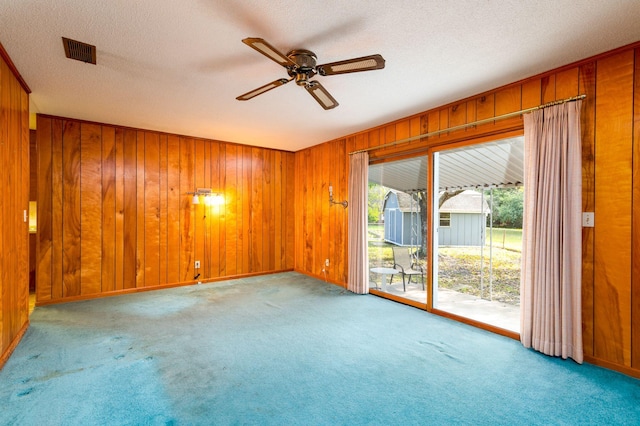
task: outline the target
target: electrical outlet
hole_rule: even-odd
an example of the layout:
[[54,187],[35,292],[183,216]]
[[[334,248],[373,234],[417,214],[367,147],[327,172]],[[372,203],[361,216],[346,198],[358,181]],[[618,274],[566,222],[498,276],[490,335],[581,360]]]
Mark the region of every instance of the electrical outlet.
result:
[[582,215],[582,226],[585,227],[594,227],[594,212],[583,212]]
[[195,262],[195,269],[199,269],[200,267],[200,261],[198,260],[196,261]]
[[327,268],[330,264],[330,262],[328,258],[325,260],[325,265]]

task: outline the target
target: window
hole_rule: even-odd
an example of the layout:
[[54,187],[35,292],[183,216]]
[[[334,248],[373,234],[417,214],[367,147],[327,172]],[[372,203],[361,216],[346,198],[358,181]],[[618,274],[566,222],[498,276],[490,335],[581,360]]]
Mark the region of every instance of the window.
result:
[[451,213],[447,212],[440,212],[440,216],[439,225],[441,227],[450,227],[451,225]]

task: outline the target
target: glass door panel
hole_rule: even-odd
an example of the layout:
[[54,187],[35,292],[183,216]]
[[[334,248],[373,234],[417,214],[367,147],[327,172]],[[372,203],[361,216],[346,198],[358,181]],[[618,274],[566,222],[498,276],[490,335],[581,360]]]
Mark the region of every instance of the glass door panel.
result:
[[518,137],[437,152],[433,156],[434,187],[433,198],[434,235],[432,248],[433,270],[433,307],[440,310],[512,331],[519,331],[519,299],[522,240],[523,160],[523,137]]
[[372,165],[369,168],[368,240],[370,271],[370,288],[388,294],[426,304],[426,240],[425,236],[427,212],[427,158],[422,156],[409,159]]

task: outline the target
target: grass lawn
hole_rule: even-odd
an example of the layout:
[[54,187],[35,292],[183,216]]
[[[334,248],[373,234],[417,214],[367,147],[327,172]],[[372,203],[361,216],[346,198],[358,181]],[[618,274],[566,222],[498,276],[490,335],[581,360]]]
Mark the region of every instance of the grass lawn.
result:
[[491,231],[488,227],[486,230],[486,245],[489,246],[492,240],[493,247],[497,247],[521,252],[522,248],[522,229],[515,229],[495,228]]
[[[491,270],[489,266],[490,242],[490,232],[488,228],[486,244],[482,253],[479,247],[440,247],[438,255],[438,283],[439,287],[515,305],[519,304],[521,258],[522,236],[522,231],[517,229],[502,229],[494,228],[492,233],[493,237],[491,252],[493,260]],[[369,257],[371,266],[393,266],[392,244],[384,242],[384,230],[383,225],[374,224],[368,226],[369,240]]]
[[438,259],[438,282],[439,288],[450,289],[458,292],[515,305],[519,305],[520,285],[521,253],[515,251],[494,247],[492,253],[493,260],[491,270],[489,266],[489,254],[487,249],[484,250],[484,261],[480,261],[482,257],[479,247],[440,247]]

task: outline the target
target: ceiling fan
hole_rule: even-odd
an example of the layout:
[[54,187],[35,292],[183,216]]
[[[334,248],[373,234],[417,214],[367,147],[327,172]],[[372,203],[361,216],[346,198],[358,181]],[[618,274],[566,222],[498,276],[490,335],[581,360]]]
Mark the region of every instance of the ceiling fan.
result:
[[285,55],[261,38],[246,38],[241,41],[270,59],[285,67],[290,78],[281,78],[237,97],[237,100],[245,101],[250,99],[289,82],[295,80],[297,85],[304,87],[326,111],[339,105],[333,97],[318,81],[310,79],[317,74],[325,76],[380,69],[384,68],[385,62],[382,56],[378,54],[329,63],[316,66],[316,55],[312,51],[301,49],[292,50]]

